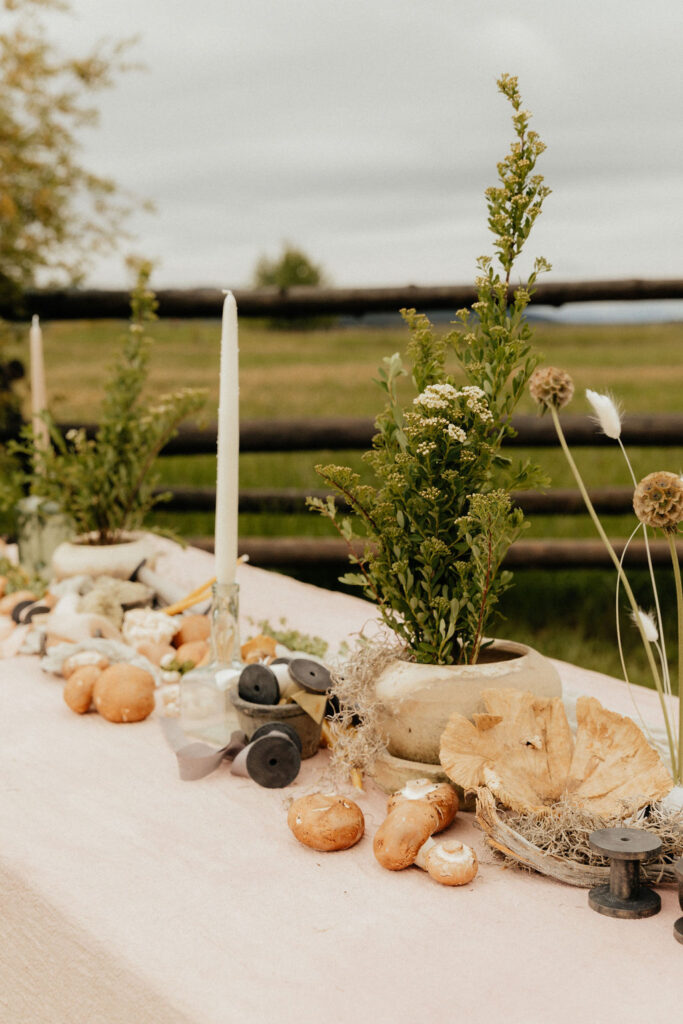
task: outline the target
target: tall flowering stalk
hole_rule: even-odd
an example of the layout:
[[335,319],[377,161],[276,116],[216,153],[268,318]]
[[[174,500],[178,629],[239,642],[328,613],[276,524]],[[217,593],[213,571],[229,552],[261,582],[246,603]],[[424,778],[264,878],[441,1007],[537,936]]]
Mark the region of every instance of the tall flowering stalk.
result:
[[[475,311],[459,310],[457,328],[439,337],[426,317],[413,310],[401,311],[411,334],[408,350],[414,397],[402,403],[396,384],[407,372],[398,353],[384,360],[378,380],[387,404],[377,420],[372,450],[364,455],[375,481],[367,485],[350,468],[333,465],[315,467],[321,477],[351,509],[351,515],[343,514],[332,496],[325,501],[309,499],[309,505],[328,518],[350,546],[355,539],[366,541],[362,557],[349,556],[355,570],[341,579],[360,588],[377,604],[385,622],[404,640],[417,661],[444,664],[476,662],[501,594],[511,583],[511,573],[499,571],[504,555],[524,527],[522,512],[512,508],[508,490],[537,483],[539,475],[528,465],[513,467],[500,451],[504,438],[514,433],[508,421],[537,362],[530,347],[531,330],[524,316],[538,274],[549,266],[538,259],[526,285],[510,290],[512,270],[549,191],[534,166],[545,146],[529,126],[530,114],[523,109],[516,79],[505,74],[497,85],[512,106],[515,137],[507,157],[498,164],[499,184],[486,192],[489,226],[494,236],[495,258],[480,258]],[[445,370],[448,354],[453,354],[460,366],[459,378]]]
[[[617,576],[629,601],[633,621],[640,634],[661,706],[674,782],[679,785],[683,780],[683,590],[674,537],[683,519],[683,480],[675,474],[664,472],[653,473],[636,484],[630,461],[621,440],[621,418],[616,405],[610,397],[588,391],[587,397],[604,432],[618,442],[625,457],[634,483],[634,510],[643,527],[647,542],[647,527],[662,529],[667,539],[671,555],[676,589],[678,614],[679,718],[677,734],[666,701],[669,677],[662,632],[660,607],[648,543],[647,552],[660,629],[651,618],[639,607],[623,567],[623,560],[618,557],[599,519],[565,438],[558,413],[571,400],[574,388],[568,373],[554,367],[545,367],[534,372],[529,384],[530,392],[543,411],[549,411],[561,446],[590,516],[617,572]],[[653,653],[653,646],[660,654],[662,669],[661,675]]]

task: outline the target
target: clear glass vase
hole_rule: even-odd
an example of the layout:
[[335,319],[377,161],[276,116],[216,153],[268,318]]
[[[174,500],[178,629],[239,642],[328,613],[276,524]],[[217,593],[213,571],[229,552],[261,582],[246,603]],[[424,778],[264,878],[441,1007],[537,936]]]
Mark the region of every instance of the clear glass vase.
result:
[[15,507],[19,562],[30,575],[39,575],[49,579],[51,572],[51,556],[58,546],[72,537],[74,532],[73,524],[55,502],[36,495],[30,495],[20,500]]
[[211,654],[209,663],[188,672],[182,677],[180,684],[180,723],[185,733],[190,736],[218,746],[224,746],[229,740],[232,732],[238,729],[237,715],[229,695],[231,688],[236,684],[243,665],[240,659],[238,584],[217,584],[213,585],[213,598],[211,612]]

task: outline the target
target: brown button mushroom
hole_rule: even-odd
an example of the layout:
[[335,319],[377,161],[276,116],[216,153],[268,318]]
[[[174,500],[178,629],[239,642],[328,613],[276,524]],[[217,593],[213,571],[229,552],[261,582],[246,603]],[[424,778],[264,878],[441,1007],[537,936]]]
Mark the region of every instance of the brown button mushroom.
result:
[[175,659],[177,653],[174,647],[164,643],[145,642],[137,646],[137,651],[150,662],[155,665],[160,666],[162,659],[168,655]]
[[206,641],[199,640],[191,642],[185,643],[177,649],[176,654],[177,661],[181,665],[186,662],[192,662],[195,667],[208,663],[210,654],[210,649],[209,645]]
[[447,827],[454,819],[458,809],[457,793],[447,784],[432,783],[424,778],[409,783],[391,797],[388,803],[388,815],[376,833],[373,845],[375,856],[379,863],[389,870],[400,870],[413,864],[421,847],[431,835]]
[[64,688],[63,696],[66,703],[76,714],[84,714],[91,708],[94,686],[102,671],[97,665],[90,664],[77,667],[70,673]]
[[475,878],[478,868],[478,862],[475,851],[470,847],[454,839],[437,842],[430,837],[422,846],[415,860],[415,864],[425,870],[433,879],[441,884],[454,886],[466,884]]
[[154,689],[154,680],[151,673],[130,664],[122,663],[111,666],[103,671],[95,683],[93,694],[94,704],[99,713],[109,721],[119,723],[141,721],[149,715],[155,706]]
[[191,614],[183,617],[179,628],[173,639],[175,646],[180,647],[185,644],[197,641],[207,641],[210,635],[211,627],[208,615],[195,614]]
[[358,842],[364,833],[364,817],[357,804],[338,795],[315,793],[295,800],[290,807],[288,815],[288,825],[297,839],[305,845],[320,851],[330,851],[346,849]]

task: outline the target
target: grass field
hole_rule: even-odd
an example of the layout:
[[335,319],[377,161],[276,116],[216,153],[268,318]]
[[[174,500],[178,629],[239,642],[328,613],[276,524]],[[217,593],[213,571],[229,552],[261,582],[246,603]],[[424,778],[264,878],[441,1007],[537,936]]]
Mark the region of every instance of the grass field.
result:
[[[243,321],[240,326],[240,372],[241,418],[246,419],[313,418],[327,416],[373,416],[380,410],[381,397],[373,379],[383,357],[405,347],[407,336],[405,329],[352,327],[313,331],[273,331],[258,323]],[[574,378],[577,393],[568,413],[589,413],[583,389],[611,390],[629,412],[680,412],[683,377],[683,325],[617,326],[565,326],[537,324],[534,343],[546,362],[567,369]],[[506,621],[498,632],[532,642],[546,653],[619,675],[614,639],[614,577],[608,571],[521,571],[505,603]],[[104,379],[123,325],[115,321],[46,324],[44,331],[49,398],[53,413],[58,420],[83,421],[96,419]],[[220,327],[217,321],[162,321],[155,325],[150,384],[155,394],[180,385],[204,386],[208,391],[206,419],[216,418]],[[240,483],[243,488],[287,487],[314,488],[321,486],[312,466],[317,462],[343,462],[361,468],[360,453],[247,454],[240,458]],[[241,536],[289,534],[330,535],[330,525],[312,514],[299,516],[241,516]],[[628,486],[625,468],[615,449],[581,450],[575,453],[589,486]],[[161,459],[162,480],[165,485],[212,486],[216,461],[211,457]],[[535,517],[526,536],[594,536],[594,529],[587,517]],[[643,449],[630,452],[638,476],[659,468],[683,469],[683,438],[680,449]],[[213,533],[212,516],[157,513],[156,521],[188,536]],[[572,486],[571,477],[559,449],[526,452],[549,472],[554,486]],[[624,517],[604,521],[611,536],[626,536],[634,520]],[[634,644],[633,676],[645,682],[644,662]],[[634,575],[645,607],[651,604],[643,574]],[[673,592],[664,573],[665,605],[673,613]],[[314,581],[331,587],[336,581],[314,574]],[[518,411],[532,412],[532,404],[527,397]]]

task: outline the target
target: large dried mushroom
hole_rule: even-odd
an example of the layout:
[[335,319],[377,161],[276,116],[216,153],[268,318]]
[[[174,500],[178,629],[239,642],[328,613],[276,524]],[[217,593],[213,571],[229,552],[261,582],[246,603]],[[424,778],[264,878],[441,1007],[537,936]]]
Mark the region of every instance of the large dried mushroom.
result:
[[626,809],[635,810],[665,796],[672,787],[672,780],[659,756],[632,720],[603,708],[595,698],[581,696],[577,702],[577,732],[573,738],[561,699],[547,700],[522,691],[490,689],[481,694],[487,712],[473,716],[473,722],[458,714],[452,715],[442,736],[441,763],[451,779],[467,791],[486,786],[502,805],[516,811],[542,811],[561,799],[601,816],[618,815]]

